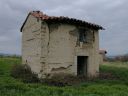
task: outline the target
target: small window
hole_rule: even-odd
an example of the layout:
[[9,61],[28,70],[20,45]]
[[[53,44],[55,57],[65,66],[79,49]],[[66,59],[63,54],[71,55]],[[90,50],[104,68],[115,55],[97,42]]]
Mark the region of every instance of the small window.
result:
[[79,29],[79,41],[82,42],[86,42],[87,36],[85,29]]
[[88,29],[80,28],[79,31],[79,35],[78,39],[79,37],[79,42],[87,43],[91,43],[92,42],[94,38],[92,32]]

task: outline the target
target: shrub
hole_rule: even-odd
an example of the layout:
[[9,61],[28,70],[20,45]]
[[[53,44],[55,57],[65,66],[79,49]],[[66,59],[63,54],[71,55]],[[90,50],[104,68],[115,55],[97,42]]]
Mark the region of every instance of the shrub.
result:
[[39,80],[38,75],[31,71],[31,68],[26,64],[24,64],[20,65],[16,64],[12,67],[11,72],[11,76],[15,78],[19,79],[26,83],[35,83],[39,82]]

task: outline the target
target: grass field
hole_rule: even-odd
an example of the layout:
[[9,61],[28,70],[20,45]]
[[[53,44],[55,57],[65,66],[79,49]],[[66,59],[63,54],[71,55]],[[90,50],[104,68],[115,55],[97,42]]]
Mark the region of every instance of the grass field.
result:
[[12,67],[14,63],[15,64],[20,64],[21,62],[21,60],[20,59],[12,58],[0,58],[0,96],[128,96],[128,63],[112,62],[114,63],[106,63],[100,66],[100,71],[103,72],[110,72],[116,77],[118,77],[118,79],[114,80],[103,80],[97,79],[93,81],[90,81],[82,83],[78,85],[62,87],[46,86],[48,85],[38,84],[26,84],[18,80],[17,80],[10,76],[11,65]]
[[121,62],[117,61],[119,62],[105,62],[103,65],[115,67],[118,67],[121,68],[119,67],[123,68],[121,67],[128,68],[128,62]]

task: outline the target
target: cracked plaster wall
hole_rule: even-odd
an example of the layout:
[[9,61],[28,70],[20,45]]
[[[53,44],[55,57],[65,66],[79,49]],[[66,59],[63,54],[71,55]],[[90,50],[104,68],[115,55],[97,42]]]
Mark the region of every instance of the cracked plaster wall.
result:
[[41,58],[40,60],[41,54],[41,20],[37,20],[37,18],[36,18],[31,15],[30,15],[23,29],[22,36],[22,64],[28,64],[34,72],[39,74],[41,69],[41,63],[40,65]]
[[48,75],[53,75],[57,73],[61,73],[77,75],[77,56],[88,56],[88,76],[96,76],[99,71],[99,46],[99,42],[98,31],[94,30],[89,30],[94,33],[94,39],[92,43],[84,44],[80,45],[76,43],[78,43],[78,36],[77,38],[78,32],[77,27],[72,25],[64,24],[48,24],[37,19],[30,15],[23,29],[22,44],[22,63],[30,65],[31,69],[36,73],[38,73],[39,77],[44,78]]
[[77,42],[78,36],[77,38],[78,32],[78,30],[76,26],[65,24],[50,24],[49,27],[49,44],[47,50],[48,48],[47,62],[46,67],[47,65],[47,72],[45,73],[52,74],[57,73],[61,73],[77,75],[77,56],[87,56],[89,57],[88,62],[88,76],[96,76],[99,71],[99,61],[98,63],[99,58],[97,53],[99,49],[98,31],[90,30],[94,35],[91,43],[83,44],[82,46],[78,45],[77,46]]

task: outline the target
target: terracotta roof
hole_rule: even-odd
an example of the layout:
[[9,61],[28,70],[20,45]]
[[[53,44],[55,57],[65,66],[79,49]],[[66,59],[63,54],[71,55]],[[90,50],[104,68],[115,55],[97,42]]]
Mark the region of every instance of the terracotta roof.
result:
[[[62,16],[57,17],[53,16],[49,16],[43,13],[44,12],[37,11],[34,11],[30,12],[28,16],[31,15],[32,15],[37,18],[39,18],[47,22],[47,23],[58,22],[66,23],[75,25],[79,25],[82,26],[80,25],[84,26],[87,25],[85,26],[90,27],[97,30],[101,29],[99,30],[103,30],[105,29],[101,26],[93,23],[91,23],[84,21],[73,18],[66,17]],[[22,27],[21,26],[21,31],[22,33],[22,29],[27,19],[27,17]]]

